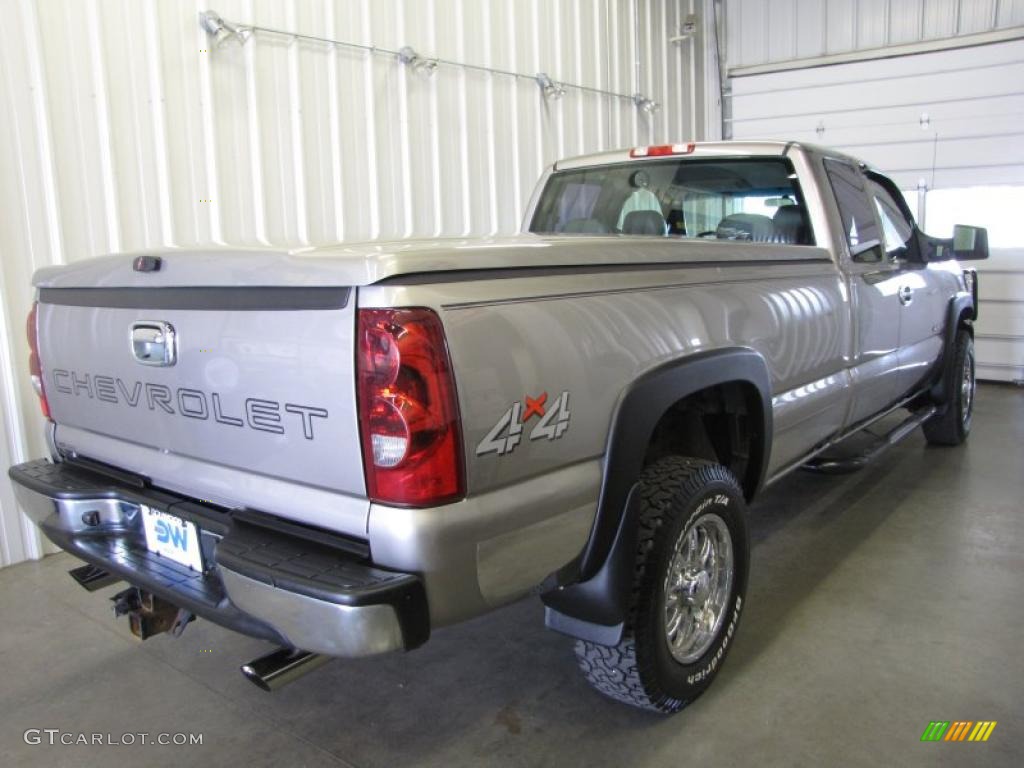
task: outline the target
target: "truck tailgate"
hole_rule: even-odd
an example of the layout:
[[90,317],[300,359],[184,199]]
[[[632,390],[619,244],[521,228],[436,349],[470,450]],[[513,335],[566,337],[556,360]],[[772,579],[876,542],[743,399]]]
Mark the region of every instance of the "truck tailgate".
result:
[[[288,285],[287,274],[277,280],[281,285],[205,285],[201,268],[189,270],[195,285],[137,285],[110,285],[110,273],[70,285],[40,285],[37,323],[44,384],[57,430],[97,436],[98,443],[109,445],[111,439],[137,448],[124,467],[173,487],[188,486],[188,478],[166,476],[169,467],[196,464],[179,458],[360,498],[365,495],[355,402],[354,361],[355,302],[353,290],[343,286]],[[221,491],[218,501],[231,503],[230,492]],[[263,280],[273,282],[272,271],[264,271]],[[238,499],[249,496],[239,488]]]

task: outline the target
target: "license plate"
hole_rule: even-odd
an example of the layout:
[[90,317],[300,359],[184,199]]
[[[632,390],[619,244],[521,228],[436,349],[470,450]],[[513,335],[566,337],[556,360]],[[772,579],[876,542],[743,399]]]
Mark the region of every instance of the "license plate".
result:
[[189,568],[201,572],[203,569],[198,530],[193,523],[161,511],[143,508],[143,519],[147,549],[151,551]]

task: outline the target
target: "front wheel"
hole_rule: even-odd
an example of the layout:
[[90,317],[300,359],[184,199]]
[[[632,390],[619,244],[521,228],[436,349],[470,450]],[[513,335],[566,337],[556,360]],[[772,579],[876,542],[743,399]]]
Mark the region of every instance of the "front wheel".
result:
[[680,457],[666,457],[646,468],[640,478],[640,529],[630,608],[621,642],[614,647],[578,640],[575,650],[580,669],[589,682],[603,694],[627,704],[664,713],[676,713],[704,691],[720,669],[735,633],[743,604],[749,568],[749,539],[744,498],[737,482],[726,468],[710,462]]
[[954,378],[952,385],[953,396],[943,414],[933,417],[923,424],[923,430],[927,441],[934,445],[955,446],[964,442],[970,431],[976,390],[974,348],[973,339],[966,329],[962,328],[957,331],[953,352],[952,374]]

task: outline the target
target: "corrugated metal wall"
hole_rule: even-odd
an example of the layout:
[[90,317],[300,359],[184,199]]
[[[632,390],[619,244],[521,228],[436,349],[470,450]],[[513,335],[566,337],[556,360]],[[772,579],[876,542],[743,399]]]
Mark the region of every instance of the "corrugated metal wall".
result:
[[[113,251],[216,243],[288,245],[420,235],[513,232],[542,167],[558,157],[632,144],[702,137],[703,51],[667,41],[702,0],[228,0],[210,3],[169,0],[7,0],[0,29],[0,254],[0,398],[4,412],[0,466],[44,453],[40,421],[27,377],[23,319],[31,303],[30,275],[34,269]],[[423,77],[388,58],[325,45],[256,36],[243,47],[233,43],[212,50],[196,15],[210,6],[226,19],[394,49],[408,44],[421,53],[528,73],[547,72],[554,79],[632,95],[636,60],[640,63],[640,91],[663,105],[652,117],[641,115],[630,101],[569,90],[560,101],[544,101],[535,82],[448,68]],[[39,539],[16,509],[5,473],[0,481],[0,565],[40,555]]]
[[770,0],[725,0],[727,12],[727,55],[731,68],[755,66],[948,38],[1006,28],[1024,24],[1024,0]]

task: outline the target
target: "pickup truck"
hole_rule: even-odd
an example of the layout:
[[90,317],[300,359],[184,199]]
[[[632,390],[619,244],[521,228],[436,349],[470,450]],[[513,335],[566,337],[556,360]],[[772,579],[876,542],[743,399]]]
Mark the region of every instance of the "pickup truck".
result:
[[[272,690],[330,659],[416,649],[433,631],[533,594],[542,597],[547,627],[574,637],[579,668],[599,691],[623,703],[673,713],[702,694],[721,667],[743,613],[749,568],[748,506],[761,489],[798,468],[845,472],[920,425],[929,443],[956,446],[969,434],[975,389],[972,324],[977,315],[977,275],[958,261],[987,257],[986,230],[959,225],[949,240],[923,234],[894,182],[856,160],[828,149],[791,142],[721,142],[647,146],[558,161],[545,172],[527,209],[522,234],[502,238],[406,240],[297,249],[168,250],[106,256],[36,272],[37,302],[28,320],[31,376],[45,416],[50,456],[9,469],[21,505],[52,542],[87,563],[71,573],[88,590],[126,581],[112,600],[138,637],[180,632],[197,616],[278,646],[241,669],[261,687]],[[887,416],[901,421],[865,453],[836,458],[832,446]]]

